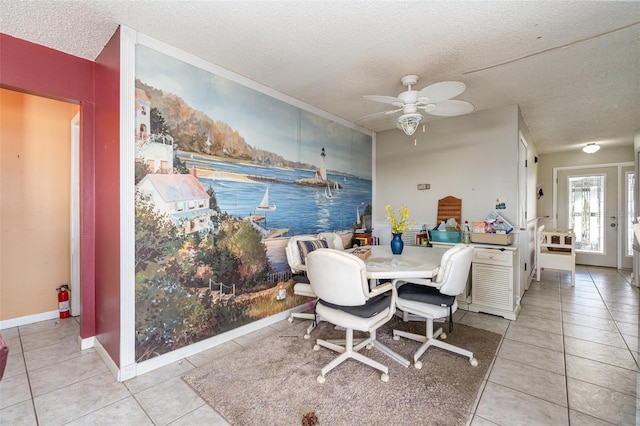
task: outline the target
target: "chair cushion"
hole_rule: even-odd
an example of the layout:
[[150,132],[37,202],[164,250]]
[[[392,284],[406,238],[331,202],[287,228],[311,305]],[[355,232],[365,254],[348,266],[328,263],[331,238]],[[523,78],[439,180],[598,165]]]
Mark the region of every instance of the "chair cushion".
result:
[[456,297],[443,294],[435,287],[417,284],[406,284],[399,287],[398,292],[398,297],[404,299],[429,304],[449,307],[453,305]]
[[388,308],[391,300],[386,294],[381,294],[368,300],[364,305],[352,306],[345,306],[332,304],[323,300],[319,300],[318,303],[331,308],[340,310],[352,315],[354,315],[363,318],[370,318],[378,314]]
[[300,253],[302,264],[305,264],[306,260],[306,256],[311,252],[317,249],[322,248],[328,248],[327,241],[314,239],[312,240],[301,240],[297,241],[298,246]]

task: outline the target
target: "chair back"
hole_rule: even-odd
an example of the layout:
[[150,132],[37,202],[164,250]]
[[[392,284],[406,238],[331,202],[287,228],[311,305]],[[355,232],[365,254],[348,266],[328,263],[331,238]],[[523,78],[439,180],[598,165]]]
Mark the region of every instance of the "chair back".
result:
[[287,261],[292,273],[301,273],[305,271],[305,267],[303,261],[298,245],[298,241],[308,241],[318,239],[313,235],[298,235],[290,238],[285,248],[286,258],[287,256]]
[[448,264],[451,257],[454,253],[467,246],[463,244],[456,244],[456,245],[447,250],[442,256],[441,258],[439,270],[437,276],[436,274],[435,282],[441,285],[444,281],[448,272],[444,265]]
[[322,233],[318,233],[317,238],[321,240],[325,240],[328,244],[328,248],[340,250],[344,250],[344,244],[342,238],[339,234],[331,232],[324,232]]
[[[462,293],[466,287],[468,277],[473,256],[473,247],[462,245],[462,247],[455,246],[444,254],[443,256],[438,277],[439,279],[442,274],[441,285],[439,289],[440,293],[452,296],[456,296]],[[447,259],[444,258],[448,254]]]
[[333,304],[344,306],[357,306],[364,305],[369,298],[368,284],[365,265],[363,261],[354,255],[340,250],[330,249],[312,251],[307,257],[307,275],[313,291],[320,299]]

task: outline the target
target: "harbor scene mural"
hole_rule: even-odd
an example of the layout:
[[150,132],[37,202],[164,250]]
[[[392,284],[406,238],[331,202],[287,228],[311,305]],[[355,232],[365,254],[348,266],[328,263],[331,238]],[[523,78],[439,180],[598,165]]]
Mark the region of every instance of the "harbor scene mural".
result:
[[293,283],[284,250],[289,236],[336,231],[348,244],[355,229],[363,227],[370,218],[372,186],[372,140],[370,136],[145,46],[136,47],[136,148],[135,171],[136,197],[136,360],[140,362],[308,302],[306,298],[293,295]]

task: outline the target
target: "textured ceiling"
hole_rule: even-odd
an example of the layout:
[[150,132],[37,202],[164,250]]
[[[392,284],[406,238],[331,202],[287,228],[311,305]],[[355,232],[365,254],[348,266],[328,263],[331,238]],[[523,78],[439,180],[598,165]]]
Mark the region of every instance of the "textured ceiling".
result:
[[[467,84],[467,90],[457,98],[474,103],[476,111],[518,103],[539,153],[577,150],[588,142],[600,142],[603,146],[632,145],[634,132],[640,128],[640,2],[472,1],[248,1],[50,1],[0,0],[0,32],[94,61],[119,23],[349,121],[386,109],[386,105],[365,100],[363,95],[396,95],[404,90],[399,79],[408,73],[420,76],[416,89],[444,80],[458,80]],[[394,128],[395,115],[386,115],[357,123],[375,132]],[[427,115],[427,121],[439,118]]]

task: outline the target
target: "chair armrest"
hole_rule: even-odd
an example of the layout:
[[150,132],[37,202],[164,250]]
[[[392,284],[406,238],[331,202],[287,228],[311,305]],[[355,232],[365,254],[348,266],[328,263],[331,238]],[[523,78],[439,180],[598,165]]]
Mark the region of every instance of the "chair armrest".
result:
[[395,279],[392,283],[396,288],[404,284],[409,283],[423,285],[438,288],[442,286],[438,283],[437,283],[431,279],[425,278],[404,278],[402,279]]

